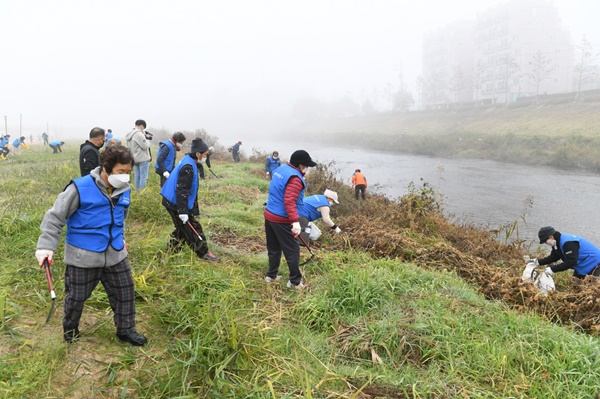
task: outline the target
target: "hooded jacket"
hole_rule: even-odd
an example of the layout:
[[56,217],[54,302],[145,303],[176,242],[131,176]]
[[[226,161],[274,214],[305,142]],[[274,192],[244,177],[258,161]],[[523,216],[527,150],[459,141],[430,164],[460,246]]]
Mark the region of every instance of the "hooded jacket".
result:
[[134,129],[128,133],[127,132],[126,139],[128,148],[131,150],[135,164],[137,164],[145,162],[149,162],[151,158],[150,153],[150,142],[147,140],[143,131],[138,129]]

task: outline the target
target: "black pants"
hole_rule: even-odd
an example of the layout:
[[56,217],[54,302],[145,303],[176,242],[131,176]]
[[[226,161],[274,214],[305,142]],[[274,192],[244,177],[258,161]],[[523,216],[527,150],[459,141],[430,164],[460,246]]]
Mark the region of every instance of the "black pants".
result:
[[[168,250],[180,250],[185,242],[196,254],[199,258],[203,258],[209,251],[207,241],[200,224],[193,215],[189,214],[188,213],[189,219],[185,225],[180,219],[176,210],[165,208],[171,217],[175,228],[171,235],[168,245]],[[200,238],[197,236],[187,224],[190,224],[200,236]]]
[[282,252],[287,262],[289,270],[289,279],[294,286],[300,284],[302,277],[299,267],[300,253],[300,248],[297,240],[294,236],[291,229],[291,224],[285,224],[275,223],[265,220],[265,227],[267,246],[269,265],[267,276],[272,278],[276,278],[279,269]]
[[355,186],[355,199],[358,200],[359,196],[359,191],[361,194],[362,200],[365,200],[366,198],[365,193],[366,187],[364,184],[360,184]]

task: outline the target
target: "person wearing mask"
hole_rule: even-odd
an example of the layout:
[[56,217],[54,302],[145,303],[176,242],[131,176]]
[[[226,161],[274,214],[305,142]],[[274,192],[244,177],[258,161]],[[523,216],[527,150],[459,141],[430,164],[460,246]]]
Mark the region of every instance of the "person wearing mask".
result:
[[210,146],[206,158],[205,164],[199,164],[198,165],[199,176],[201,180],[205,180],[205,178],[204,165],[206,165],[209,171],[212,172],[211,164],[210,159],[212,154],[213,156],[214,152],[214,147]]
[[99,127],[94,127],[89,134],[89,139],[84,143],[80,145],[79,163],[81,176],[86,176],[94,169],[100,165],[100,150],[103,146],[105,141],[105,130]]
[[265,168],[267,179],[271,179],[273,171],[280,166],[281,166],[281,161],[279,158],[279,153],[276,151],[274,151],[271,156],[269,156],[266,160],[265,164]]
[[287,288],[303,289],[302,276],[299,268],[300,252],[299,242],[296,238],[301,231],[300,218],[306,186],[304,176],[308,168],[316,166],[316,164],[305,150],[297,150],[292,155],[289,162],[276,169],[273,174],[270,184],[267,203],[264,212],[266,240],[269,266],[265,279],[267,283],[281,279],[278,274],[282,253],[285,257],[289,270],[289,280],[287,284]]
[[126,135],[127,146],[132,152],[134,160],[134,165],[133,169],[134,173],[134,186],[136,190],[143,190],[146,186],[148,175],[149,163],[151,158],[150,153],[150,142],[147,133],[145,132],[146,126],[146,122],[140,119],[135,122],[135,128]]
[[172,170],[174,169],[176,161],[176,153],[181,150],[183,142],[185,142],[186,138],[182,132],[177,132],[173,134],[171,139],[159,143],[159,150],[155,165],[155,171],[160,177],[160,187],[163,187]]
[[64,340],[69,343],[76,341],[80,335],[79,325],[85,303],[99,282],[104,286],[110,306],[113,312],[117,338],[136,346],[143,346],[148,340],[136,331],[135,318],[135,289],[124,238],[124,224],[130,204],[130,194],[129,177],[133,164],[133,158],[129,149],[121,145],[107,147],[101,154],[101,164],[87,175],[73,180],[58,196],[53,206],[46,213],[40,226],[42,232],[38,239],[35,255],[41,267],[46,260],[51,264],[64,226],[67,225],[64,249],[65,277],[65,286],[64,313],[62,322]]
[[53,154],[60,153],[58,152],[62,153],[62,149],[61,146],[65,144],[63,141],[53,141],[49,143],[49,147],[52,148],[53,152]]
[[185,242],[195,252],[200,259],[218,263],[220,259],[209,251],[208,244],[201,225],[196,218],[199,214],[197,196],[199,183],[198,174],[198,165],[205,162],[208,151],[208,147],[201,138],[197,138],[192,141],[190,153],[186,154],[170,174],[160,192],[163,198],[162,203],[171,217],[175,228],[172,233],[167,247],[168,251],[180,250]]
[[[339,205],[338,198],[338,194],[334,191],[326,189],[322,195],[315,195],[304,198],[304,205],[301,209],[301,215],[300,222],[302,231],[301,236],[307,244],[310,237],[316,237],[312,240],[316,240],[320,234],[319,230],[312,222],[322,218],[323,222],[335,233],[340,233],[341,229],[333,222],[330,216],[330,208],[334,203]],[[311,234],[311,230],[317,230],[312,232],[317,234]]]
[[546,244],[552,248],[551,252],[549,256],[538,260],[539,265],[543,266],[551,264],[560,260],[562,262],[552,266],[546,267],[545,272],[550,275],[557,272],[573,269],[573,278],[582,279],[587,275],[600,276],[600,249],[587,240],[579,236],[559,232],[550,226],[540,228],[538,235],[540,244]]
[[367,187],[368,187],[367,180],[364,174],[362,174],[360,169],[356,169],[354,174],[353,174],[351,179],[352,187],[355,191],[355,199],[358,200],[359,196],[359,192],[360,192],[362,200],[366,200],[366,195],[365,195]]
[[240,140],[232,146],[232,155],[234,162],[235,163],[236,163],[240,162],[241,158],[240,157],[240,146],[242,145],[242,141]]

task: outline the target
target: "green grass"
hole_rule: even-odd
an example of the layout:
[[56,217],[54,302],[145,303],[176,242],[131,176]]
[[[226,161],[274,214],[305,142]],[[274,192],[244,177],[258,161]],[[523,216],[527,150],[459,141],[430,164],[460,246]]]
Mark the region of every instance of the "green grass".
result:
[[[112,314],[102,287],[98,287],[87,302],[82,321],[82,340],[70,346],[62,341],[61,306],[64,297],[62,244],[52,266],[59,304],[55,315],[48,325],[44,323],[50,304],[45,278],[33,255],[42,217],[71,178],[79,176],[75,144],[58,156],[38,148],[1,164],[0,197],[0,297],[1,315],[0,340],[0,398],[358,398],[361,391],[372,396],[399,398],[578,398],[595,396],[600,378],[600,346],[597,338],[560,327],[534,315],[515,312],[500,302],[486,301],[473,287],[448,271],[424,269],[392,258],[375,260],[365,252],[320,249],[317,257],[302,268],[310,291],[298,292],[286,289],[287,266],[282,262],[283,281],[267,285],[263,280],[267,265],[262,215],[268,184],[262,177],[262,163],[214,163],[213,169],[221,177],[200,182],[200,217],[212,251],[223,258],[219,265],[199,261],[189,248],[175,255],[164,252],[172,226],[160,203],[158,176],[151,171],[148,189],[133,195],[126,236],[136,283],[138,329],[149,337],[151,343],[140,349],[115,341]],[[324,233],[324,245],[335,238]]]

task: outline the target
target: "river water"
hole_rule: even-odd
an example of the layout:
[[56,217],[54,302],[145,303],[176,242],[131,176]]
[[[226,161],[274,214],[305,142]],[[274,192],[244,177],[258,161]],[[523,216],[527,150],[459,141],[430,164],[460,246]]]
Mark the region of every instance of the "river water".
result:
[[339,170],[337,177],[348,184],[355,169],[360,168],[367,178],[370,191],[383,194],[393,200],[407,193],[409,184],[413,181],[418,188],[422,186],[422,179],[431,185],[435,192],[441,192],[444,212],[451,220],[473,224],[492,229],[519,221],[518,237],[527,240],[537,240],[537,232],[541,226],[551,225],[559,231],[582,236],[600,246],[597,206],[600,202],[600,175],[578,171],[565,171],[553,168],[518,165],[485,160],[469,159],[450,159],[396,154],[358,149],[335,148],[312,144],[295,145],[282,142],[272,143],[247,143],[247,148],[254,148],[266,154],[278,149],[282,159],[287,160],[293,151],[301,148],[307,150],[314,160],[321,163],[335,162],[334,168]]

